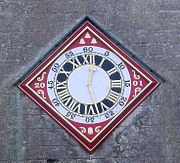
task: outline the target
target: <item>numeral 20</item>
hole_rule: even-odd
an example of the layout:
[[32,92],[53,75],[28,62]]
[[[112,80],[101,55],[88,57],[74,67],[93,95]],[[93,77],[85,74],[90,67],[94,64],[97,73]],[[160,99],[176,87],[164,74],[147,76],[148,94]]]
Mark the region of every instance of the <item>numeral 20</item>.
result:
[[34,86],[35,84],[35,88],[44,88],[45,87],[45,83],[35,83]]

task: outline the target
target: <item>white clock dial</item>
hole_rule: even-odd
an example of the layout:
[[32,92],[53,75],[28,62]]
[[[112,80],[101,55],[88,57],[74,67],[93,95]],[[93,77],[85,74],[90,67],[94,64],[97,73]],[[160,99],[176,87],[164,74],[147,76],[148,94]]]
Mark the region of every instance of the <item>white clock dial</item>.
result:
[[75,48],[61,56],[56,60],[51,68],[48,78],[48,83],[53,83],[53,89],[48,89],[48,93],[54,107],[64,116],[73,120],[73,121],[85,123],[96,123],[101,122],[110,118],[117,114],[126,103],[130,94],[130,76],[127,69],[125,65],[121,60],[121,59],[111,52],[109,52],[105,49],[96,47],[78,47],[80,48]]
[[[91,94],[89,90],[89,86],[91,83],[93,91],[96,104],[97,103],[101,101],[108,95],[110,88],[110,80],[108,74],[101,68],[97,66],[94,67],[94,71],[91,71],[91,69],[92,65],[84,65],[77,68],[73,71],[69,77],[68,82],[68,89],[70,94],[75,100],[85,104],[93,104],[93,100],[91,96]],[[78,75],[81,74],[83,75]]]

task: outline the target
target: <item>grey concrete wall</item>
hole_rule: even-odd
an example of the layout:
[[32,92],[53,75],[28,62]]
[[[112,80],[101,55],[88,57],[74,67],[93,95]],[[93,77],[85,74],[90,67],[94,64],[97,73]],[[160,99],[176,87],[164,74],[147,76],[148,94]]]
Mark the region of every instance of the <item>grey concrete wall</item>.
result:
[[[112,163],[180,163],[180,54],[180,0],[68,0],[0,0],[0,163],[44,163],[48,162],[83,163]],[[107,139],[92,155],[88,154],[73,138],[53,121],[43,112],[28,98],[19,91],[13,84],[18,79],[36,62],[75,24],[76,24],[80,17],[88,15],[103,25],[106,30],[116,36],[123,44],[134,52],[142,61],[146,63],[165,78],[167,82],[162,82],[159,88],[142,103]]]

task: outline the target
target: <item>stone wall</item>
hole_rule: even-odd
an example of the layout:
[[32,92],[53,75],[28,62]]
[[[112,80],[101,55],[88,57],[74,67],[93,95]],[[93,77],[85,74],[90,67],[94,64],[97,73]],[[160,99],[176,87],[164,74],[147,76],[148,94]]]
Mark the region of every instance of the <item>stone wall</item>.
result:
[[[57,162],[74,163],[82,163],[86,162],[91,163],[166,163],[180,163],[180,54],[180,0],[71,0],[0,0],[0,163],[53,163]],[[128,48],[132,51],[145,63],[152,68],[164,78],[165,82],[161,81],[161,85],[121,124],[95,152],[91,155],[82,148],[77,141],[52,120],[37,106],[26,96],[20,92],[18,88],[13,84],[35,63],[49,51],[64,35],[68,31],[85,15],[87,15],[99,22],[105,29],[113,35]]]

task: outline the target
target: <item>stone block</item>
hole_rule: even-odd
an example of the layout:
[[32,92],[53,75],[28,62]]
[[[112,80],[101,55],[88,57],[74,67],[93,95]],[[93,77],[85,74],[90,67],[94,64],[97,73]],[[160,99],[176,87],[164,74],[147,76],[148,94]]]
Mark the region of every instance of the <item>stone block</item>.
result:
[[47,115],[45,113],[44,115],[42,114],[40,115],[24,115],[25,120],[26,118],[25,123],[25,128],[30,129],[48,129],[61,128],[58,124]]
[[26,94],[23,94],[21,100],[21,105],[23,109],[23,114],[26,115],[39,115],[40,113],[40,108],[26,96],[24,95]]
[[141,144],[145,143],[154,144],[160,144],[165,142],[164,139],[164,129],[161,127],[144,127],[138,128],[134,126],[132,126],[126,129],[126,130],[122,132],[118,132],[117,130],[116,134],[115,139],[114,138],[115,143],[119,144],[123,144],[125,143],[130,144],[134,143],[135,144]]
[[173,11],[179,11],[180,5],[180,4],[179,0],[159,0],[155,3],[157,4],[159,10],[162,11],[170,12]]
[[51,146],[55,146],[68,145],[75,146],[80,145],[74,139],[73,137],[67,134],[64,130],[60,129],[45,129],[47,130],[41,129],[29,129],[28,132],[28,142],[30,145]]
[[173,12],[169,11],[170,12],[160,12],[158,16],[159,18],[159,24],[161,25],[161,29],[178,29],[180,27],[179,23],[176,23],[180,21],[180,15],[179,11],[175,12],[177,11]]
[[33,146],[29,145],[28,148],[28,159],[36,160],[41,159],[45,160],[52,159],[58,159],[56,160],[65,159],[71,159],[86,158],[88,157],[86,152],[84,150],[77,146],[44,146]]
[[0,146],[5,147],[7,144],[7,136],[6,138],[7,133],[6,133],[5,129],[6,128],[0,130]]
[[[130,143],[132,144],[126,143],[118,145],[109,145],[103,146],[103,147],[98,149],[92,156],[92,158],[100,158],[104,157],[113,158],[135,158],[152,157],[163,157],[165,156],[165,152],[164,151],[165,145],[163,144],[151,143],[146,142],[142,143]],[[156,146],[156,148],[153,147]]]

